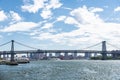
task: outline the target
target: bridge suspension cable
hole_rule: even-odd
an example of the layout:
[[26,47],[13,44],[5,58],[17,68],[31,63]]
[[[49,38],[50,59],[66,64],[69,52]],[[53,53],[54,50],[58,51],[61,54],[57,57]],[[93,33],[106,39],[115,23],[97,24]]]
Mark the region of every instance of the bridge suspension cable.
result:
[[10,43],[12,42],[10,41],[5,43],[4,43],[0,45],[0,47],[1,47]]
[[101,44],[101,42],[98,43],[91,46],[89,46],[85,48],[82,49],[88,49],[96,46]]
[[112,47],[120,50],[120,48],[114,45],[107,42],[108,45],[112,46]]
[[38,48],[33,47],[23,44],[19,42],[15,42],[17,41],[14,42],[22,46],[27,47],[33,49],[37,49],[38,51]]

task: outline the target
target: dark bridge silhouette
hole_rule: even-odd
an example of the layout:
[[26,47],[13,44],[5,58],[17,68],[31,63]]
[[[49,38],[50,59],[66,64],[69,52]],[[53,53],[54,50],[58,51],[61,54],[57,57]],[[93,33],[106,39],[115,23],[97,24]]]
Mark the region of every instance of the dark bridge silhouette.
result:
[[[8,42],[0,45],[0,47],[1,47],[10,43],[11,43],[11,50],[9,51],[0,51],[0,58],[2,54],[3,56],[7,54],[8,56],[8,54],[11,55],[11,59],[10,59],[12,63],[14,60],[14,55],[17,54],[26,54],[24,53],[29,54],[45,54],[46,55],[48,53],[54,53],[58,55],[56,56],[60,56],[60,53],[64,53],[65,56],[68,56],[68,53],[73,53],[73,57],[76,58],[77,57],[77,53],[84,53],[86,57],[87,56],[88,56],[92,53],[98,53],[102,55],[102,59],[105,60],[107,56],[107,54],[112,54],[113,57],[115,57],[119,54],[120,56],[120,50],[115,50],[107,51],[106,46],[106,41],[103,41],[94,45],[90,46],[86,48],[85,49],[93,47],[98,45],[102,43],[102,50],[44,50],[35,48],[21,43],[17,42],[13,40],[12,40]],[[27,47],[33,49],[31,50],[20,50],[18,51],[14,50],[14,43]],[[116,47],[116,46],[109,44],[110,45],[118,49],[120,49]]]

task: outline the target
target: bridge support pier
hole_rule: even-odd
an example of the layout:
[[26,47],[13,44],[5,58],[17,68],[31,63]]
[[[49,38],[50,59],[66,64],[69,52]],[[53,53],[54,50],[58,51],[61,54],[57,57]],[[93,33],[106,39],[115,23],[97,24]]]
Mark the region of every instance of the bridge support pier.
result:
[[29,58],[30,57],[28,51],[27,54],[27,58]]
[[102,52],[102,60],[106,60],[107,58],[107,52]]
[[30,59],[33,59],[33,53],[30,53]]
[[76,59],[77,58],[77,54],[76,50],[73,54],[73,58]]
[[117,55],[113,53],[112,56],[113,59],[116,59],[117,57]]
[[12,62],[16,61],[14,59],[14,40],[11,40],[12,44],[11,45],[11,62]]
[[3,53],[3,59],[6,59],[6,55],[7,54]]
[[97,57],[97,53],[94,53],[94,57]]
[[1,58],[1,53],[0,55],[0,60]]
[[9,54],[7,54],[7,58],[9,58]]
[[48,59],[47,54],[47,52],[44,52],[43,56],[43,60],[47,60]]
[[86,52],[84,58],[86,59],[90,59],[91,55],[90,53]]
[[44,57],[44,53],[42,52],[40,52],[39,57],[39,59],[43,59]]
[[49,58],[52,58],[52,53],[49,53]]
[[106,41],[103,41],[102,44],[102,54],[101,52],[102,56],[102,60],[106,60],[107,56],[106,43]]
[[55,55],[55,57],[59,58],[60,56],[60,52],[56,52]]
[[69,59],[68,52],[65,52],[64,57],[64,59],[67,59],[65,60]]

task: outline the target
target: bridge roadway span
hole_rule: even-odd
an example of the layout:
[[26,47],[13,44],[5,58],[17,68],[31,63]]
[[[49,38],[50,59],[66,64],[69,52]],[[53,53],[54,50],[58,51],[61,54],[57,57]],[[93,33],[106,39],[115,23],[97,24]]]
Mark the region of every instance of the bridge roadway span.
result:
[[[18,54],[31,53],[102,53],[102,51],[94,50],[22,50],[18,51],[14,51],[14,53]],[[3,53],[7,54],[10,54],[10,51],[0,51],[0,54],[5,54]],[[111,54],[111,51],[107,51],[107,54]]]

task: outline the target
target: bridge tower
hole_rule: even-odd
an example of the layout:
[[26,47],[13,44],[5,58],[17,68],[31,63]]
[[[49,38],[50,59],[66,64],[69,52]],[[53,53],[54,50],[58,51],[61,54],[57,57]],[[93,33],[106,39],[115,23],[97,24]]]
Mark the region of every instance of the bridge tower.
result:
[[107,56],[106,43],[106,41],[102,41],[102,54],[101,52],[102,56],[102,60],[105,60]]
[[11,44],[12,42],[11,47],[11,52],[10,50],[11,58],[11,62],[12,62],[16,61],[14,59],[14,40],[11,40]]
[[0,54],[0,60],[1,58],[1,52]]

